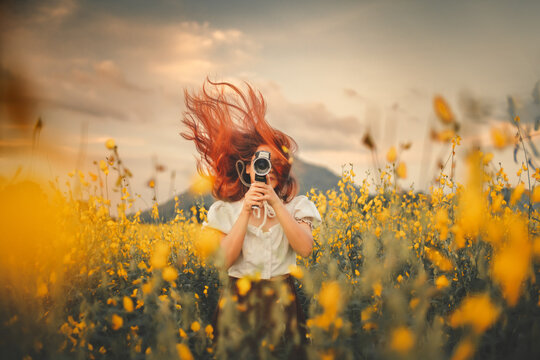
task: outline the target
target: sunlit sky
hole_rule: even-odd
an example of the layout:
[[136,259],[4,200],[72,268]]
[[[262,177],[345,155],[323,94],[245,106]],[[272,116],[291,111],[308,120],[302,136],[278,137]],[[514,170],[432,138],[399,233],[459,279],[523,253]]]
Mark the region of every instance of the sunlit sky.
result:
[[[342,165],[352,163],[360,180],[373,165],[370,152],[360,141],[368,130],[376,142],[381,164],[389,147],[412,141],[412,147],[399,155],[408,166],[408,176],[402,185],[426,190],[435,174],[438,159],[446,160],[451,146],[425,141],[430,128],[445,129],[433,112],[433,97],[441,94],[455,113],[463,141],[458,153],[459,157],[476,142],[495,155],[494,161],[515,172],[511,148],[502,151],[491,148],[490,128],[508,123],[507,96],[513,96],[524,127],[540,115],[540,105],[533,102],[532,92],[540,78],[540,1],[431,1],[427,0],[377,1],[177,1],[90,1],[64,0],[56,1],[6,1],[0,7],[2,100],[0,110],[0,164],[7,174],[22,163],[23,173],[31,167],[47,176],[61,175],[77,168],[87,172],[93,169],[92,162],[106,157],[105,139],[114,138],[127,167],[133,172],[132,187],[149,204],[152,191],[144,185],[154,174],[155,161],[168,169],[157,177],[160,202],[187,188],[195,171],[195,147],[179,136],[184,105],[183,90],[197,91],[206,78],[240,84],[245,80],[261,91],[268,104],[267,118],[271,124],[292,136],[299,145],[301,158],[341,173]],[[39,115],[44,121],[39,144],[30,162],[31,128]],[[11,111],[13,102],[23,105],[23,110]],[[8,91],[15,84],[20,84],[15,95]],[[170,184],[171,171],[176,173],[175,182]],[[144,209],[144,201],[135,205]]]

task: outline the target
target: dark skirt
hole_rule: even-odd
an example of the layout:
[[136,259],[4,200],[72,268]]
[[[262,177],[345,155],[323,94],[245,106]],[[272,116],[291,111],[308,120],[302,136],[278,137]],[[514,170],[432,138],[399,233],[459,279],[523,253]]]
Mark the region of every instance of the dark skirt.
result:
[[214,313],[213,320],[215,352],[218,358],[266,358],[273,357],[277,358],[300,359],[306,358],[305,348],[307,343],[306,330],[306,319],[297,295],[293,278],[287,274],[283,279],[275,280],[264,280],[250,281],[248,292],[244,286],[243,293],[238,287],[239,278],[229,277],[229,285],[223,290]]

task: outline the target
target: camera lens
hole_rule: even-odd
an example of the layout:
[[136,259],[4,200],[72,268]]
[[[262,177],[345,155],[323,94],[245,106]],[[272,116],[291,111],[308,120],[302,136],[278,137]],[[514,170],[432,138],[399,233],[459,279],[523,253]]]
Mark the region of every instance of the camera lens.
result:
[[256,174],[261,175],[266,175],[270,170],[270,162],[268,159],[264,158],[260,158],[254,161],[254,170]]
[[266,151],[259,151],[255,153],[255,158],[253,162],[253,168],[256,175],[260,176],[264,176],[269,173],[271,169],[270,152]]

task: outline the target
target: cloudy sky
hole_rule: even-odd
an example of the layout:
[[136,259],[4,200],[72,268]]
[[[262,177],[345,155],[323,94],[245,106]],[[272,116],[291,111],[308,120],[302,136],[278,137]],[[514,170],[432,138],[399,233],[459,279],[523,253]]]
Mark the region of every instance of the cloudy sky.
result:
[[[166,171],[158,174],[158,201],[166,200],[173,191],[184,191],[195,171],[195,148],[180,137],[184,90],[197,91],[206,77],[242,84],[245,80],[260,90],[268,102],[268,122],[295,138],[300,148],[299,157],[341,173],[342,165],[352,163],[360,178],[373,167],[371,153],[360,141],[367,131],[373,136],[382,163],[389,146],[412,142],[411,148],[399,155],[408,168],[407,182],[417,189],[426,189],[436,172],[436,163],[447,158],[450,148],[427,139],[430,129],[444,130],[433,110],[433,96],[443,95],[457,118],[463,140],[461,153],[476,143],[495,153],[495,160],[515,172],[511,149],[496,151],[491,147],[490,129],[508,124],[508,95],[514,98],[524,126],[532,124],[540,111],[531,94],[540,79],[540,1],[434,1],[430,0],[372,1],[255,1],[251,0],[205,1],[144,0],[107,1],[60,0],[56,1],[5,1],[0,5],[1,41],[0,165],[7,174],[20,164],[51,177],[75,169],[92,170],[92,162],[106,157],[105,139],[114,138],[127,167],[133,172],[132,186],[148,204],[152,191],[144,185],[154,174],[154,163],[165,165]],[[32,129],[38,116],[44,121],[40,139],[31,159]],[[171,171],[177,176],[171,185]]]

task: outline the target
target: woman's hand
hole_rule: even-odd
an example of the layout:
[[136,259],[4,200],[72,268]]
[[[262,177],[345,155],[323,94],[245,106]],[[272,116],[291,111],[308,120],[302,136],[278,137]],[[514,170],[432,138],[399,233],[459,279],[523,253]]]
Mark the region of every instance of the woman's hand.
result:
[[263,192],[260,186],[255,184],[263,184],[258,182],[254,182],[250,187],[246,193],[244,197],[244,202],[242,211],[251,214],[252,212],[252,206],[257,206],[261,209],[263,202]]
[[281,200],[277,194],[272,186],[268,184],[260,182],[256,182],[251,186],[255,186],[256,190],[262,194],[262,200],[265,200],[270,206],[274,207],[277,205],[281,204]]

